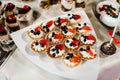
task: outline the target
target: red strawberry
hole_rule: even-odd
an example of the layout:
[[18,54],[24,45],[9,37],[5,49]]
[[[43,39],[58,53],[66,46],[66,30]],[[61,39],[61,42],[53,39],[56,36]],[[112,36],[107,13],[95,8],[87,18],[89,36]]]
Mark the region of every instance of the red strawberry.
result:
[[35,32],[42,30],[41,29],[41,27],[39,26],[35,28]]
[[49,41],[48,39],[43,39],[38,42],[43,45],[48,45]]
[[81,16],[77,14],[73,14],[75,20],[77,20],[81,18]]
[[54,38],[57,39],[63,39],[63,35],[59,34],[55,34]]
[[8,3],[7,6],[9,7],[13,7],[15,5],[12,3]]
[[79,63],[80,61],[80,57],[77,56],[73,56],[70,60],[70,62],[75,62]]
[[52,19],[51,21],[50,21],[45,25],[48,27],[50,27],[53,23]]
[[84,26],[83,25],[82,30],[90,30],[92,29],[88,26]]
[[8,17],[8,20],[11,21],[16,20],[16,17],[12,15]]
[[57,48],[61,50],[65,49],[64,48],[64,45],[62,44],[57,44],[56,47]]
[[72,44],[74,47],[79,45],[79,40],[76,40],[72,41]]
[[88,35],[87,38],[88,40],[92,40],[96,41],[96,38],[92,35]]
[[61,18],[60,21],[60,23],[68,22],[68,20],[63,18]]
[[72,32],[70,33],[75,33],[75,29],[72,28],[68,28],[68,31]]
[[2,25],[0,25],[0,33],[4,32],[5,30],[4,26]]
[[29,10],[30,7],[28,5],[24,5],[23,9],[26,11]]
[[90,56],[94,56],[94,54],[91,50],[87,50],[87,54],[88,52]]

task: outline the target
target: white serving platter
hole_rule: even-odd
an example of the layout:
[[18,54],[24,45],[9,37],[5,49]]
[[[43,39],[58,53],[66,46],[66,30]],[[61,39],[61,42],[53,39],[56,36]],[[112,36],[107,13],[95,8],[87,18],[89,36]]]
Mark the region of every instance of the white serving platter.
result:
[[[31,42],[25,40],[24,38],[25,38],[24,36],[26,31],[31,27],[35,27],[39,25],[40,25],[40,24],[42,20],[40,20],[34,24],[29,26],[25,28],[15,32],[11,34],[11,36],[17,46],[24,56],[27,56],[25,57],[39,67],[49,72],[57,75],[60,76],[67,78],[69,78],[75,80],[97,80],[97,78],[99,71],[99,59],[98,55],[95,59],[87,61],[86,61],[80,65],[74,68],[70,68],[66,67],[63,63],[62,65],[61,59],[52,59],[45,54],[38,54],[32,53],[32,52],[29,47],[29,43]],[[77,11],[73,12],[70,13],[76,13],[81,15],[83,19],[83,21],[85,21],[90,24],[92,25],[84,10],[82,9],[78,9]],[[92,28],[92,33],[96,36],[95,32],[94,31],[93,26]],[[94,45],[97,45],[97,41],[96,44]],[[52,19],[54,19],[53,17]],[[97,40],[97,37],[96,38]]]

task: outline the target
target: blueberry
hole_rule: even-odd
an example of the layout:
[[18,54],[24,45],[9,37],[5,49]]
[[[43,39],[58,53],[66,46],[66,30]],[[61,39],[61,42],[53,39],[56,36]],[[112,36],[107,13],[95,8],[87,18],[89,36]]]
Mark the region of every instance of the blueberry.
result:
[[68,31],[65,30],[64,33],[66,34]]
[[81,24],[78,24],[78,26],[81,26]]
[[90,47],[88,46],[85,48],[88,50],[90,50]]
[[72,17],[69,18],[72,19]]
[[87,23],[84,23],[84,25],[87,25]]
[[69,40],[65,41],[68,43],[69,43]]
[[33,33],[35,31],[32,30],[29,32]]
[[50,50],[54,51],[57,49],[54,48]]
[[70,45],[71,46],[73,46],[71,42]]
[[50,38],[50,41],[52,41],[52,38]]
[[70,16],[70,14],[67,15]]
[[38,42],[35,42],[35,45],[38,45]]
[[68,56],[66,56],[66,59],[69,60],[71,58]]
[[78,26],[76,29],[77,30],[79,30]]
[[80,48],[80,51],[84,51],[84,49],[82,48]]
[[56,55],[57,54],[53,53],[52,56],[55,57]]
[[86,42],[86,38],[82,41]]
[[43,43],[42,45],[41,43],[41,47],[44,47]]
[[40,33],[40,31],[38,31],[35,33],[39,35]]
[[58,17],[58,21],[59,20],[62,18]]
[[47,27],[45,26],[43,26],[43,29]]
[[77,39],[73,37],[72,40],[76,40]]
[[73,54],[69,53],[68,54],[71,59],[73,56]]
[[34,35],[36,35],[36,32],[33,32]]
[[55,34],[55,33],[53,31],[52,36],[53,38]]
[[46,32],[49,32],[49,30],[50,29],[46,28]]
[[59,51],[59,50],[57,50],[56,52],[58,55]]

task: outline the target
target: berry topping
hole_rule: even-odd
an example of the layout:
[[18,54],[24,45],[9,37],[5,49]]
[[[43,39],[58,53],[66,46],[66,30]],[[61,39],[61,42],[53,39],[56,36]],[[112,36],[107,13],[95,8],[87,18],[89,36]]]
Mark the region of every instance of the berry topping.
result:
[[80,57],[76,56],[73,56],[70,60],[70,62],[74,62],[79,63],[80,61]]
[[12,16],[7,17],[6,21],[9,23],[15,23],[16,21],[16,17],[14,15],[10,15]]
[[0,25],[0,33],[2,33],[6,30],[5,29],[3,25]]
[[24,5],[23,9],[26,11],[27,11],[31,8],[27,5]]
[[13,3],[9,3],[8,2],[7,7],[13,7],[15,5]]
[[81,16],[77,14],[73,14],[75,20],[77,20],[81,18]]
[[74,46],[78,46],[79,44],[79,40],[75,40],[73,41],[72,42],[73,47]]
[[48,27],[50,27],[53,23],[52,19],[51,21],[50,21],[45,25]]
[[91,50],[87,50],[87,52],[90,56],[94,56],[94,54]]
[[37,32],[41,30],[41,27],[39,26],[35,28],[35,32]]
[[64,45],[63,44],[59,44],[55,46],[57,47],[55,48],[57,48],[61,50],[65,49],[64,48]]
[[63,39],[63,35],[59,34],[55,34],[54,38],[57,39]]
[[43,39],[38,42],[42,45],[48,45],[49,41],[48,39]]
[[88,26],[86,25],[82,27],[82,30],[90,30],[92,29]]
[[92,35],[88,35],[87,38],[88,40],[92,40],[96,41],[96,38]]
[[75,29],[69,28],[68,27],[68,31],[72,33],[75,33],[77,31]]
[[63,18],[61,18],[60,21],[60,23],[64,23],[69,21],[68,20]]

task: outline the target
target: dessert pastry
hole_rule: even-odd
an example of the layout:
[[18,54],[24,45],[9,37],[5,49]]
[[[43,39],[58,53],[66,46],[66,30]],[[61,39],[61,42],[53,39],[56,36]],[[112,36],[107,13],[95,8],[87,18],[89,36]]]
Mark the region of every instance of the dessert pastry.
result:
[[76,67],[82,63],[82,59],[81,58],[78,54],[71,52],[69,53],[68,51],[62,58],[63,63],[68,67],[72,68]]
[[7,32],[4,25],[2,24],[0,24],[0,37],[2,35],[6,35],[7,33]]
[[48,9],[50,5],[50,1],[48,0],[40,0],[39,4],[40,2],[40,7],[42,7],[44,9]]
[[61,32],[55,31],[50,32],[47,36],[48,40],[49,38],[50,43],[55,44],[53,43],[58,43],[62,41],[64,37],[63,34],[59,33]]
[[54,21],[52,20],[48,20],[50,21],[43,22],[41,25],[41,29],[46,33],[50,32],[51,31],[55,28]]
[[81,22],[73,26],[75,27],[78,34],[82,34],[90,31],[91,29],[91,25],[87,24],[89,23],[83,22]]
[[50,0],[50,5],[52,5],[56,4],[61,0]]
[[64,11],[68,11],[72,10],[72,9],[74,5],[73,0],[61,0],[61,9]]
[[90,60],[95,58],[96,57],[96,53],[95,49],[91,46],[85,45],[81,46],[80,47],[79,52],[82,57],[82,59],[86,60]]
[[101,1],[103,2],[99,2],[96,7],[96,10],[99,15],[100,13],[100,21],[104,24],[110,27],[114,27],[117,23],[118,14],[119,10],[120,7],[118,3],[114,1]]
[[3,15],[0,15],[0,24],[4,24],[4,19]]
[[31,49],[35,52],[39,52],[37,53],[43,52],[47,50],[49,45],[49,40],[47,39],[42,39],[42,38],[39,40],[34,40],[31,44]]
[[40,26],[34,28],[30,28],[27,32],[27,35],[32,39],[40,39],[43,35],[44,34],[43,31],[42,31]]
[[74,27],[70,26],[61,26],[61,28],[62,32],[65,37],[73,37],[76,33],[76,31]]
[[16,31],[20,29],[20,28],[19,24],[15,16],[13,15],[9,16],[6,18],[6,23],[7,27],[11,30],[9,31]]
[[69,50],[75,50],[79,48],[80,46],[80,41],[77,39],[73,37],[74,38],[67,38],[64,42],[64,44],[68,51]]
[[92,45],[96,42],[96,38],[91,34],[86,34],[88,35],[82,34],[80,37],[81,44],[82,43],[85,45]]
[[82,17],[78,14],[68,14],[68,20],[69,20],[71,24],[78,24],[82,19]]
[[19,21],[28,21],[28,22],[32,20],[32,17],[33,11],[31,7],[27,5],[23,5],[25,6],[22,8],[18,8],[18,15],[17,16]]
[[59,27],[64,25],[68,25],[69,22],[68,19],[61,17],[59,17],[54,21],[55,25]]
[[5,10],[5,16],[8,17],[8,16],[16,14],[16,8],[14,4],[10,2],[8,3],[7,4]]
[[105,42],[100,46],[101,53],[104,55],[111,55],[115,54],[116,50],[116,46],[112,43],[110,45],[109,41]]
[[52,58],[59,58],[63,56],[64,53],[65,55],[65,49],[64,44],[57,44],[49,48],[48,53],[47,51],[48,56],[50,56]]
[[75,7],[78,8],[80,7],[85,8],[85,0],[75,0]]
[[24,1],[35,1],[33,0],[21,0]]

